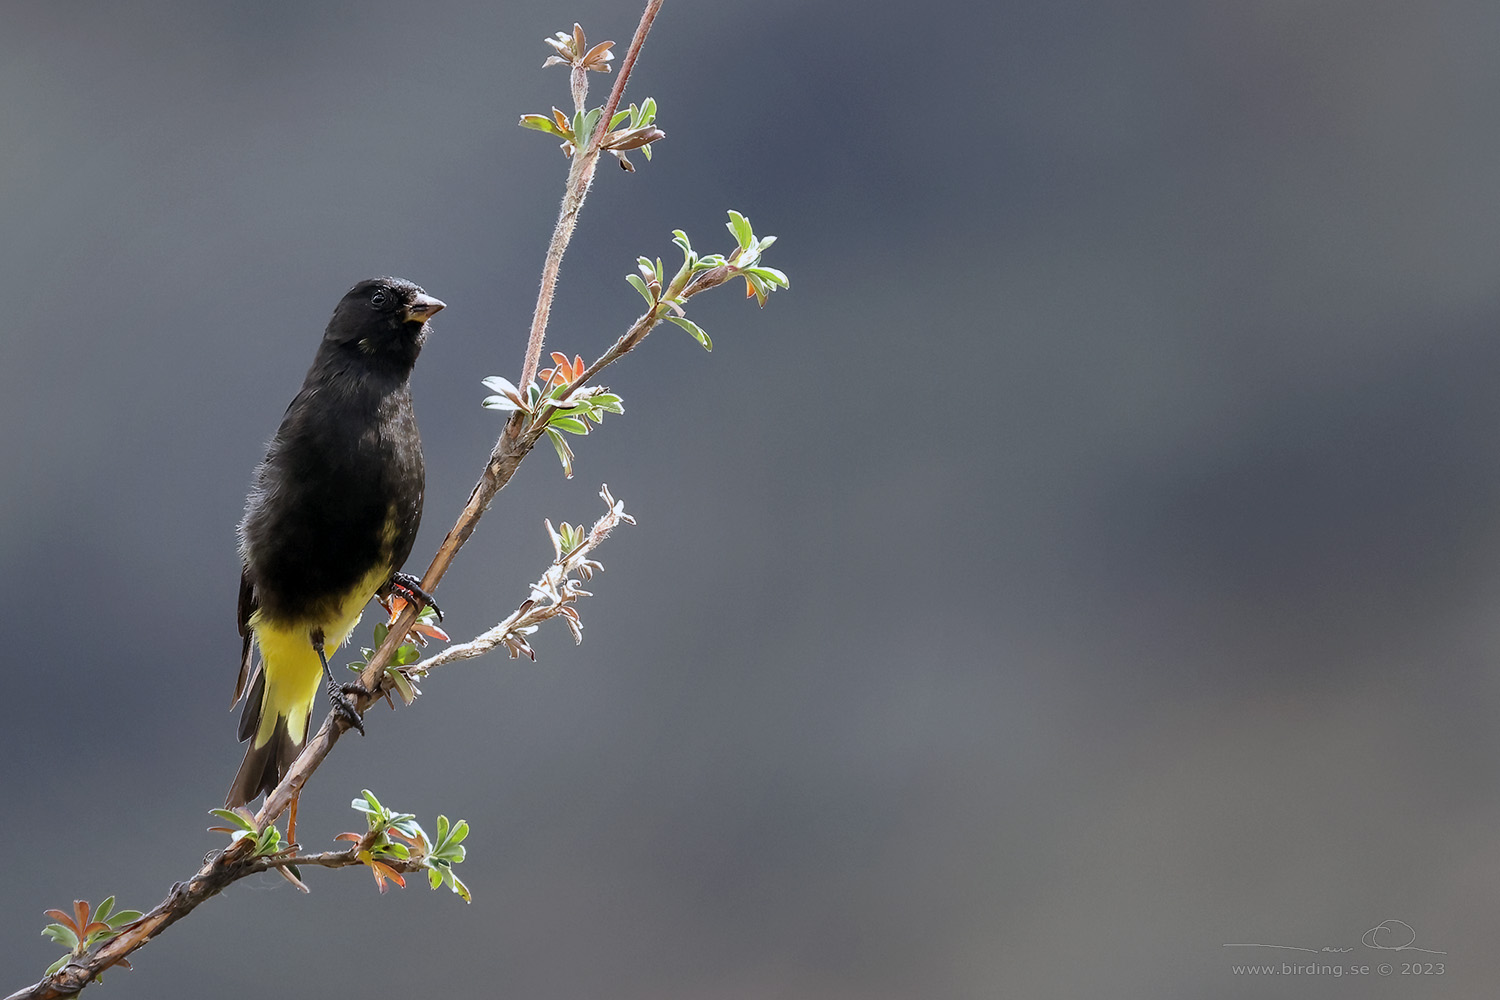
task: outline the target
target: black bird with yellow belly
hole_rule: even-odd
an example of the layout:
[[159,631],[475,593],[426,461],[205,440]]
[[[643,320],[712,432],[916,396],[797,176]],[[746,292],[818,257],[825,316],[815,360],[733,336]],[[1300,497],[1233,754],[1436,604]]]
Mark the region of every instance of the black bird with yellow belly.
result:
[[[320,677],[325,677],[334,707],[352,727],[363,729],[359,718],[328,670],[327,653],[345,642],[372,596],[393,592],[431,603],[415,578],[399,573],[412,548],[423,508],[424,470],[420,440],[410,400],[409,377],[428,333],[427,320],[445,305],[409,281],[386,277],[359,282],[338,303],[305,379],[257,469],[238,532],[242,569],[237,622],[244,643],[235,700],[246,697],[238,737],[250,744],[226,801],[233,808],[275,788],[305,744]],[[253,652],[259,648],[259,664],[252,668]]]

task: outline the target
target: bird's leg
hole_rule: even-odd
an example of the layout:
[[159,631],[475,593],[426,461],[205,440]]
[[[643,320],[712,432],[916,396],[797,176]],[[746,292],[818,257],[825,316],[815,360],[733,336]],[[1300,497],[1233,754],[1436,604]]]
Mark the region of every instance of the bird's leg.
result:
[[290,804],[288,821],[287,840],[289,844],[296,844],[296,827],[300,797],[300,789],[293,797]]
[[411,574],[395,572],[385,588],[415,605],[419,610],[425,605],[431,605],[439,621],[443,620],[443,613],[433,598],[422,586],[420,579]]
[[348,728],[356,729],[364,736],[364,731],[360,715],[345,696],[346,688],[341,688],[334,679],[325,652],[323,630],[319,628],[313,630],[310,636],[313,647],[318,654],[327,683],[327,689],[333,710],[346,724]]

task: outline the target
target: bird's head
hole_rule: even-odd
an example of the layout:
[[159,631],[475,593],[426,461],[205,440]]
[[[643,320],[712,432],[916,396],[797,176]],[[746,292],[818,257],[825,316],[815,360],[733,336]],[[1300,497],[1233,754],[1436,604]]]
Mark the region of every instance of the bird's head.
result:
[[418,285],[400,278],[382,277],[361,281],[346,294],[336,308],[325,333],[325,341],[362,354],[377,362],[383,361],[408,370],[414,363],[427,334],[429,318],[445,306],[443,302],[429,295]]

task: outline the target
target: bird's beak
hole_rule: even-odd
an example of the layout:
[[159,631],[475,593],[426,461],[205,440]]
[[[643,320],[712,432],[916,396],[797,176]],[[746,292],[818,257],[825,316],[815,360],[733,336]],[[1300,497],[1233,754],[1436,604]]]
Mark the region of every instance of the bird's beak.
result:
[[445,308],[445,303],[424,293],[419,295],[405,307],[405,322],[424,322],[437,312]]

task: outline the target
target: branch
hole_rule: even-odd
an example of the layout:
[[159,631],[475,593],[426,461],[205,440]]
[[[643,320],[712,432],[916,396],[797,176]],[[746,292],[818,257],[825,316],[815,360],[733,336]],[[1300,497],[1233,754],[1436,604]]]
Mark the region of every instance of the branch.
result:
[[[240,879],[270,870],[299,866],[335,868],[365,864],[358,854],[369,847],[368,838],[346,849],[303,855],[296,854],[297,844],[273,854],[253,856],[252,837],[246,837],[231,847],[210,857],[190,879],[174,885],[162,902],[87,955],[4,1000],[48,1000],[75,995],[102,973],[134,952],[202,903]],[[475,657],[502,644],[535,658],[524,638],[544,620],[562,615],[576,638],[582,638],[573,601],[586,594],[572,574],[588,577],[601,566],[588,556],[620,522],[635,523],[605,486],[600,490],[608,508],[584,538],[564,550],[560,535],[549,527],[558,555],[531,590],[533,595],[500,624],[471,641],[446,650],[424,661],[399,669],[408,676],[419,676],[442,663]],[[400,873],[423,871],[421,863],[382,855],[379,863]]]
[[562,615],[577,643],[581,641],[581,624],[571,604],[579,597],[590,596],[574,573],[586,580],[603,567],[588,556],[620,522],[635,523],[634,518],[624,512],[623,502],[614,499],[606,484],[599,493],[609,508],[581,541],[565,550],[563,538],[547,524],[557,555],[555,561],[531,588],[532,595],[507,618],[469,642],[451,646],[423,660],[397,669],[411,677],[419,677],[446,663],[478,657],[504,644],[513,658],[523,654],[534,660],[535,655],[525,638],[543,622]]
[[[586,149],[577,150],[573,159],[560,211],[548,249],[519,385],[526,386],[532,381],[538,368],[552,300],[563,255],[570,240],[593,178],[604,135],[609,131],[609,123],[619,103],[639,52],[662,4],[662,0],[648,0],[602,115],[590,136]],[[587,72],[576,66],[572,75],[575,110],[585,111],[587,88]]]
[[[423,588],[433,594],[456,554],[472,534],[483,513],[545,431],[545,420],[535,420],[528,424],[519,412],[506,423],[466,504],[434,556],[423,579]],[[569,175],[562,208],[544,264],[542,282],[520,385],[525,386],[534,378],[558,270],[588,188],[599,152],[598,141],[607,130],[609,114],[602,116],[586,151],[577,151]],[[282,815],[343,732],[343,721],[331,712],[277,788],[268,796],[255,819],[261,827]],[[420,609],[409,604],[390,628],[389,634],[361,674],[360,683],[373,693]],[[648,0],[611,94],[611,109],[618,104],[638,53],[663,0]],[[361,697],[356,708],[362,712],[374,699]]]

